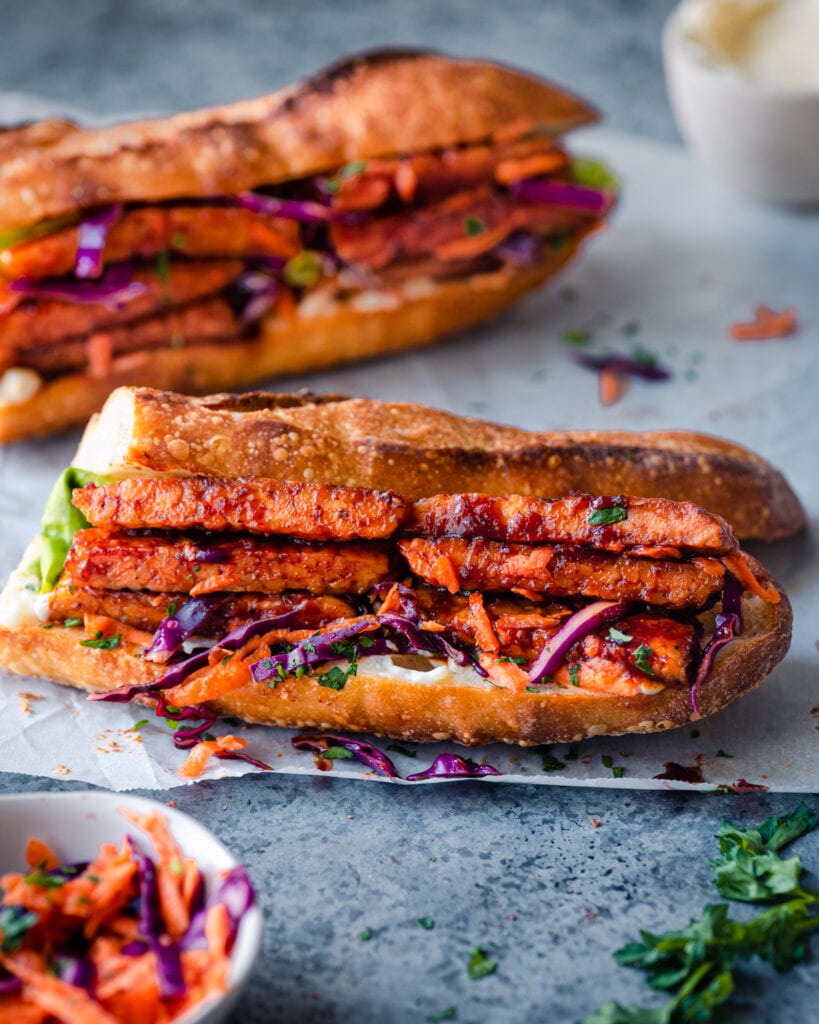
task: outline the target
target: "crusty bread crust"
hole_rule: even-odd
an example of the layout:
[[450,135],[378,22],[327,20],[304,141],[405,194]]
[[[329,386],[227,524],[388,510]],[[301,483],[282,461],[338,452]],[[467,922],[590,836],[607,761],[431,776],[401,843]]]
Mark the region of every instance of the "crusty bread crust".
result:
[[495,316],[550,277],[575,253],[579,238],[533,266],[435,283],[419,297],[396,297],[395,304],[373,309],[361,308],[352,300],[341,302],[327,312],[308,316],[268,317],[261,323],[259,337],[248,341],[190,345],[183,349],[170,348],[127,354],[113,361],[111,373],[93,378],[76,372],[50,380],[25,402],[0,408],[0,443],[40,436],[87,423],[116,387],[144,385],[196,394],[243,387],[265,378],[310,372],[430,344],[444,336]]
[[594,111],[580,99],[529,74],[487,62],[457,59],[425,52],[396,50],[359,54],[321,72],[317,76],[263,97],[160,119],[89,130],[59,120],[0,132],[0,207],[3,227],[24,225],[101,203],[162,200],[179,197],[202,197],[235,192],[321,172],[354,160],[422,151],[484,140],[524,118],[533,130],[557,134],[597,119]]
[[[327,689],[308,679],[288,678],[271,690],[264,684],[249,685],[210,705],[218,714],[237,716],[254,723],[288,727],[364,731],[400,739],[420,741],[453,740],[465,745],[500,742],[527,745],[579,740],[590,736],[653,732],[678,727],[695,720],[688,687],[670,686],[658,694],[627,698],[556,688],[543,694],[511,693],[475,676],[474,683],[427,683],[367,675],[365,658],[340,692]],[[128,643],[111,652],[80,647],[80,630],[55,627],[0,631],[0,663],[10,672],[50,679],[91,691],[104,691],[121,685],[149,682],[161,675],[162,668],[133,657],[138,649]],[[717,655],[710,675],[697,694],[701,715],[712,714],[759,685],[785,655],[790,644],[792,617],[789,601],[775,582],[756,562],[752,567],[762,582],[777,586],[782,599],[776,606],[746,595],[744,600],[745,632]]]
[[88,428],[74,462],[80,467],[103,473],[185,473],[224,476],[261,476],[390,489],[412,498],[457,492],[558,496],[576,490],[594,494],[622,494],[690,501],[727,519],[739,538],[777,539],[798,532],[806,523],[801,505],[782,474],[748,449],[724,440],[688,431],[659,431],[642,433],[585,431],[536,433],[460,416],[412,403],[388,403],[372,400],[254,393],[242,396],[218,395],[198,399],[141,388],[116,392]]

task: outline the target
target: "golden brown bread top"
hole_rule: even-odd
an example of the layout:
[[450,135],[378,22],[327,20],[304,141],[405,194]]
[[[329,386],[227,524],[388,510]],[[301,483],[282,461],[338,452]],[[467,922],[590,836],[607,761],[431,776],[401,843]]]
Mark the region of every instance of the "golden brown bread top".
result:
[[797,532],[805,523],[798,499],[780,473],[756,454],[725,440],[687,431],[623,432],[582,431],[537,433],[461,416],[415,404],[326,396],[277,395],[255,392],[239,396],[223,395],[196,398],[144,388],[120,389],[112,394],[102,413],[90,424],[74,462],[85,469],[124,473],[180,473],[225,476],[264,476],[393,490],[410,498],[469,491],[554,497],[576,490],[594,494],[622,494],[690,501],[725,518],[741,538],[773,539]]
[[44,122],[0,133],[0,207],[3,227],[24,225],[89,206],[118,201],[154,201],[184,196],[200,197],[240,191],[320,172],[356,159],[395,155],[481,141],[524,119],[530,129],[557,134],[597,119],[594,111],[581,100],[529,74],[484,61],[458,59],[426,52],[393,50],[359,54],[326,69],[315,76],[266,96],[163,118],[88,131],[65,121]]

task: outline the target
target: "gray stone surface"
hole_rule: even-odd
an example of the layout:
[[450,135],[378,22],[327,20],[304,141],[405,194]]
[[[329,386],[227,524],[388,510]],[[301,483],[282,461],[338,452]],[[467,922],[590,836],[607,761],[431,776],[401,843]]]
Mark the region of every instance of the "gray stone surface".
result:
[[[205,821],[248,863],[267,915],[264,954],[233,1024],[284,1022],[410,1024],[452,1005],[461,1023],[573,1022],[607,999],[651,1002],[638,975],[614,966],[609,953],[643,927],[660,929],[683,923],[714,898],[707,863],[715,851],[714,832],[724,815],[747,823],[790,808],[795,800],[757,795],[722,798],[462,784],[415,790],[334,780],[265,776],[198,785],[172,794],[178,807]],[[657,37],[669,0],[508,0],[501,4],[431,0],[307,4],[173,0],[122,3],[6,0],[0,46],[0,90],[26,90],[105,115],[127,110],[169,110],[262,92],[353,48],[385,42],[420,43],[522,63],[564,81],[599,104],[611,125],[665,139],[675,139],[662,84]],[[722,1020],[789,1024],[814,1019],[819,970],[814,963],[781,979],[765,969],[753,968],[742,1005]],[[499,960],[496,974],[479,982],[468,981],[465,966],[472,945],[480,945]],[[66,784],[0,774],[1,791],[71,788]],[[819,834],[801,842],[806,864],[819,866]],[[435,928],[426,932],[416,922],[422,915],[434,918]],[[363,928],[373,929],[370,942],[358,938]]]

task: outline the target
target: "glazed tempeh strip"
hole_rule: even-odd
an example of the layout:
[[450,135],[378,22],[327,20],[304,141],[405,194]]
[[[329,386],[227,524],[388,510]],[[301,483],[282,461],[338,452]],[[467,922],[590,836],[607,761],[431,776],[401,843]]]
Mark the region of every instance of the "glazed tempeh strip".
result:
[[199,543],[183,536],[172,540],[154,536],[134,536],[115,531],[88,529],[76,533],[65,566],[66,575],[83,586],[114,590],[122,589],[182,592],[196,594],[224,591],[258,592],[276,594],[291,590],[303,590],[316,594],[363,593],[389,576],[388,549],[376,542],[304,545],[251,538],[234,539],[225,537]]
[[239,479],[190,477],[170,479],[131,479],[100,486],[90,485],[74,492],[73,502],[93,525],[177,530],[194,529],[247,531],[260,534],[281,534],[308,540],[342,540],[387,538],[397,531],[410,512],[410,502],[392,493],[358,488],[257,478]]
[[[437,495],[414,503],[410,531],[428,537],[448,536],[532,543],[565,543],[586,544],[597,549],[616,552],[635,546],[675,547],[688,553],[721,555],[737,550],[737,542],[728,524],[720,517],[704,511],[691,502],[675,502],[659,498],[594,498],[588,495],[575,495],[554,499],[520,496],[496,497],[474,494]],[[625,510],[625,518],[609,523],[595,524],[590,518],[616,519]]]
[[722,587],[725,570],[719,560],[701,559],[696,562],[680,562],[606,553],[568,545],[538,546],[456,538],[432,539],[399,540],[399,548],[414,573],[429,584],[450,590],[489,591],[521,590],[558,597],[579,596],[613,600],[632,600],[674,607],[704,607]]

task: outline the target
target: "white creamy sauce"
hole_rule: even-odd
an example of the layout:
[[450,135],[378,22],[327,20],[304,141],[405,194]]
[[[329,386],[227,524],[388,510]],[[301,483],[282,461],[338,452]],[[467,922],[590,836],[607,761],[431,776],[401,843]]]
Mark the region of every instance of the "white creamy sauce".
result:
[[683,31],[707,63],[734,70],[750,81],[780,89],[819,90],[819,0],[692,0],[684,7]]
[[32,369],[19,367],[13,367],[8,369],[0,375],[0,408],[22,404],[35,395],[42,385],[43,381],[40,375]]
[[27,569],[38,559],[40,546],[39,537],[29,545],[18,568],[11,573],[0,595],[0,626],[9,629],[36,626],[48,620],[50,595],[39,593],[40,579]]
[[[434,685],[445,683],[493,688],[491,681],[484,679],[471,670],[439,659],[428,659],[428,663],[432,667],[430,671],[418,671],[401,664],[401,657],[395,662],[392,655],[376,655],[363,658],[357,663],[361,674],[399,680],[406,682]],[[347,663],[340,661],[336,663],[342,669],[347,667]]]

